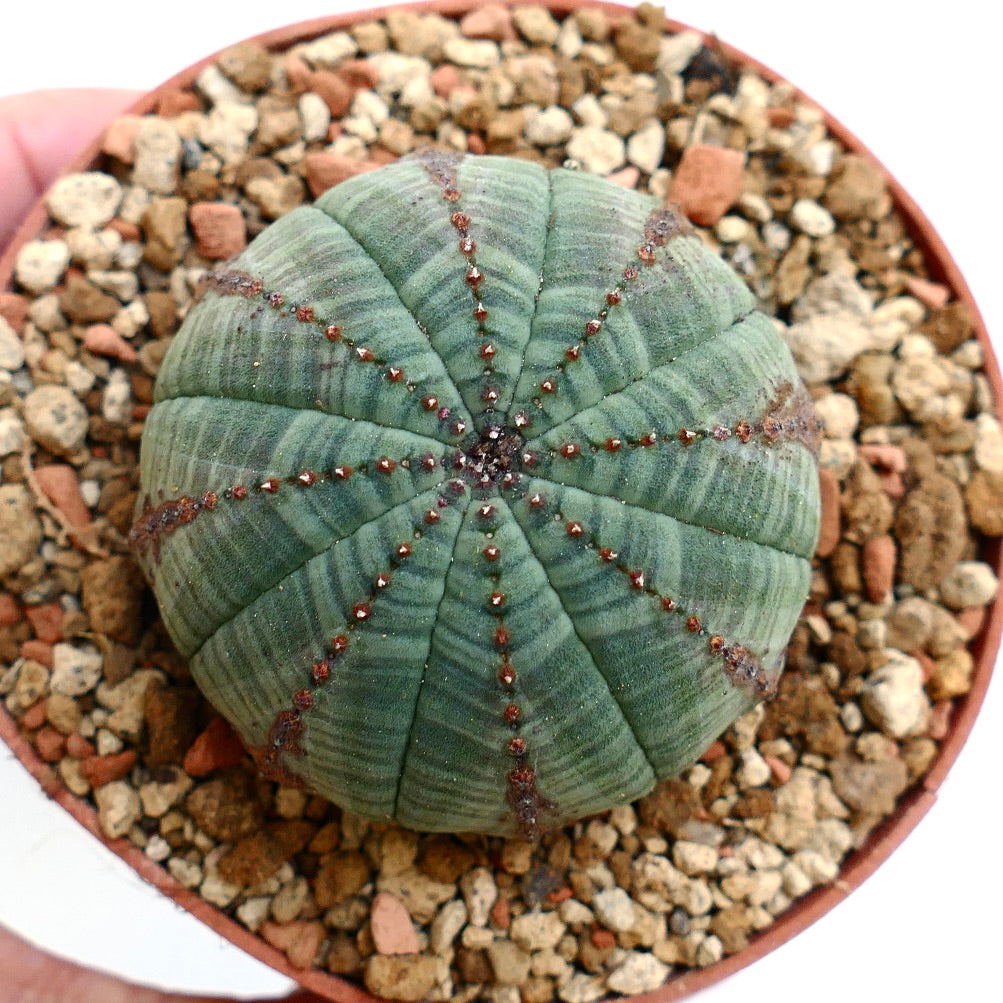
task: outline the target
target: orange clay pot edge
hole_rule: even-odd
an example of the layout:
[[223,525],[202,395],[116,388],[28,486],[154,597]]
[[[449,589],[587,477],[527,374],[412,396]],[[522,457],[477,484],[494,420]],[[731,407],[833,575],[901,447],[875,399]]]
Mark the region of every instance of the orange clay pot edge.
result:
[[[903,796],[895,811],[870,836],[863,846],[846,857],[837,880],[800,898],[767,929],[751,938],[748,947],[705,969],[683,970],[653,992],[630,998],[637,1003],[673,1003],[726,978],[787,942],[839,903],[887,859],[934,803],[937,791],[967,739],[987,691],[1003,628],[1003,599],[997,598],[979,635],[971,642],[976,664],[971,691],[957,701],[948,736],[942,741],[935,761],[919,786]],[[124,860],[149,883],[240,948],[319,995],[339,1003],[375,1003],[376,998],[349,982],[316,969],[292,968],[285,955],[191,891],[183,888],[162,868],[125,839],[109,840],[103,836],[94,807],[71,793],[25,739],[11,716],[0,708],[0,735],[50,798]],[[936,280],[943,282],[968,306],[985,356],[985,372],[993,390],[998,414],[1003,404],[1003,380],[986,328],[967,283],[933,226],[908,193],[851,131],[795,86],[796,98],[822,110],[829,132],[848,150],[862,155],[881,168],[894,199]],[[474,6],[473,0],[434,0],[313,19],[270,31],[249,39],[275,51],[351,25],[360,20],[381,19],[388,11],[406,9],[458,18]],[[41,199],[32,209],[0,258],[0,289],[8,288],[18,250],[41,232],[49,218]],[[139,99],[127,112],[135,114],[152,113],[163,94],[191,87],[198,74],[218,58],[216,52],[185,69]],[[744,53],[710,35],[702,33],[731,63],[750,68],[771,83],[784,78]],[[556,14],[565,15],[581,6],[600,7],[616,19],[632,14],[631,8],[604,2],[583,4],[574,0],[549,0],[546,5]],[[63,175],[91,168],[101,157],[100,135],[79,153],[63,171]],[[982,556],[1003,578],[1003,557],[999,540],[993,542]],[[688,26],[668,19],[670,31],[692,30]],[[509,6],[520,0],[500,0]]]

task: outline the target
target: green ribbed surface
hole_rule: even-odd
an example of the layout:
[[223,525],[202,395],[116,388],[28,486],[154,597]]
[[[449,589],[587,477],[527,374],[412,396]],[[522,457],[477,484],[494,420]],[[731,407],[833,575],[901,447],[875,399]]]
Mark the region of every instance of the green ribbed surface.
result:
[[[695,236],[671,232],[644,261],[637,248],[651,238],[654,200],[588,176],[497,157],[410,158],[347,182],[268,228],[194,306],[163,363],[142,449],[142,503],[133,540],[171,634],[204,691],[274,775],[294,775],[347,809],[421,829],[528,834],[637,797],[688,764],[774,680],[807,591],[818,520],[817,474],[807,413],[790,353],[742,284]],[[510,480],[481,483],[469,471],[492,425],[514,449]],[[719,647],[753,652],[762,670],[758,688],[733,683]],[[329,678],[315,677],[313,666],[326,659]]]

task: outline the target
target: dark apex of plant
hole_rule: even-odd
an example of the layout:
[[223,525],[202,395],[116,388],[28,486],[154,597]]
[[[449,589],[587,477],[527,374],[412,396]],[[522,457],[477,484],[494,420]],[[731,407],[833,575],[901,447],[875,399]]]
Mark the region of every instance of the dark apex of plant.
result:
[[208,699],[234,724],[268,777],[306,785],[352,812],[418,829],[536,835],[542,830],[635,799],[691,763],[730,722],[775,688],[790,635],[806,597],[819,516],[816,420],[787,348],[743,284],[670,207],[592,176],[516,160],[429,151],[350,180],[268,227],[227,270],[212,274],[164,360],[143,438],[141,506],[131,540],[159,601],[165,624]]

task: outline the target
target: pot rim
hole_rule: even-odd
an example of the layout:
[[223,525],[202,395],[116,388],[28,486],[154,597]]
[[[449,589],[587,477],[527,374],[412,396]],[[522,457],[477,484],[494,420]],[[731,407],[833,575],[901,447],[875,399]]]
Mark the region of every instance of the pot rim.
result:
[[[969,736],[987,692],[1003,632],[1003,592],[988,609],[985,624],[969,646],[976,663],[970,691],[956,700],[948,735],[940,742],[935,760],[920,782],[900,799],[894,812],[873,830],[863,845],[844,858],[837,880],[798,899],[766,929],[752,936],[745,948],[704,969],[684,969],[656,990],[629,998],[636,1003],[674,1003],[724,979],[785,944],[832,909],[868,878],[914,829],[936,800],[936,795]],[[97,811],[89,802],[73,794],[21,733],[17,721],[0,706],[0,737],[53,801],[132,868],[144,880],[242,950],[324,998],[345,1003],[375,1003],[376,998],[353,983],[317,969],[296,969],[286,955],[180,883],[126,838],[110,840],[101,832]],[[965,279],[933,225],[907,191],[859,138],[800,88],[744,52],[708,33],[667,17],[665,26],[670,32],[696,31],[731,64],[749,68],[771,83],[789,83],[798,101],[819,110],[829,133],[849,152],[860,154],[881,170],[890,192],[935,281],[945,284],[971,313],[975,335],[984,351],[984,372],[992,388],[997,414],[1003,421],[1003,378],[983,319]],[[313,18],[267,31],[246,39],[276,52],[365,20],[376,20],[401,9],[458,18],[476,6],[476,0],[420,0]],[[9,290],[18,251],[41,232],[49,219],[42,196],[34,205],[0,257],[0,291]],[[119,114],[151,115],[163,95],[190,88],[198,75],[218,58],[222,49],[195,62],[142,96]],[[583,6],[602,8],[615,20],[632,14],[634,9],[604,0],[540,0],[552,13],[564,16]],[[59,177],[86,170],[101,160],[101,133],[66,165]],[[1003,539],[989,540],[980,555],[1003,579]],[[525,0],[493,0],[508,7]]]

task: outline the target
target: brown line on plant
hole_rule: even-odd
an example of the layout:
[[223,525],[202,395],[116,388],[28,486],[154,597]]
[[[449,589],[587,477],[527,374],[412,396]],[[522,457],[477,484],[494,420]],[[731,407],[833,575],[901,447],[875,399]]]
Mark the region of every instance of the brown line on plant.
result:
[[536,770],[529,765],[530,746],[521,732],[524,724],[523,709],[517,701],[518,672],[511,659],[511,632],[505,620],[508,597],[504,591],[501,575],[496,569],[502,554],[500,546],[494,542],[496,507],[486,499],[477,506],[479,529],[486,541],[481,553],[485,561],[484,571],[492,589],[486,601],[495,622],[493,638],[500,660],[496,677],[508,701],[500,717],[513,734],[506,744],[506,750],[515,763],[506,776],[506,799],[514,814],[519,835],[531,842],[537,842],[542,834],[540,816],[555,809],[555,803],[543,796],[538,787]]
[[[658,250],[666,246],[672,238],[694,232],[682,214],[675,207],[658,207],[651,212],[645,222],[642,235],[636,250],[636,261],[632,260],[623,268],[621,281],[605,293],[603,302],[589,319],[583,324],[581,336],[564,350],[564,358],[554,364],[553,373],[540,381],[537,388],[545,395],[558,393],[561,378],[566,375],[568,366],[581,358],[582,353],[602,332],[612,310],[622,305],[624,295],[641,273],[641,266],[647,268],[656,264]],[[537,397],[538,406],[545,410],[542,398]]]
[[687,633],[706,640],[707,650],[711,655],[722,658],[726,674],[734,685],[748,687],[761,697],[768,697],[774,693],[778,680],[768,673],[759,656],[740,643],[730,641],[707,625],[701,616],[685,602],[657,590],[650,582],[646,570],[623,563],[619,552],[603,544],[595,533],[579,520],[569,516],[556,506],[551,506],[544,495],[536,493],[528,498],[529,508],[545,517],[545,525],[561,527],[568,537],[595,554],[602,565],[618,573],[625,579],[630,593],[654,601],[665,615],[681,622]]
[[217,509],[221,502],[242,502],[255,495],[267,497],[277,496],[284,486],[304,489],[327,483],[341,483],[357,476],[390,476],[397,468],[410,469],[415,466],[428,473],[437,472],[443,460],[429,452],[420,456],[395,458],[384,456],[354,467],[348,464],[337,464],[321,472],[306,468],[285,476],[269,475],[249,485],[239,483],[216,490],[208,490],[200,495],[185,495],[165,500],[154,506],[151,499],[145,499],[143,509],[127,535],[130,548],[141,554],[152,545],[154,560],[159,559],[161,540],[205,513]]
[[[440,423],[444,424],[450,418],[452,408],[442,404],[438,397],[430,393],[420,394],[420,385],[408,378],[403,368],[376,354],[373,349],[345,332],[341,323],[327,321],[319,317],[314,307],[308,304],[288,303],[283,293],[266,289],[264,280],[237,270],[226,269],[209,273],[205,278],[199,294],[200,299],[208,290],[223,296],[239,296],[250,300],[261,299],[276,312],[313,328],[328,341],[349,349],[349,359],[357,363],[374,365],[381,370],[385,380],[390,384],[398,386],[417,399],[422,410],[437,412]],[[450,433],[454,436],[462,435],[466,430],[459,421],[454,423]],[[321,368],[330,368],[334,363],[324,363]]]
[[650,429],[635,437],[624,435],[609,436],[604,441],[588,440],[584,443],[570,439],[548,452],[551,458],[577,459],[587,450],[594,455],[615,455],[626,449],[642,449],[663,445],[687,448],[706,441],[721,443],[734,439],[744,445],[755,443],[772,447],[784,442],[798,442],[817,456],[822,427],[814,414],[810,399],[803,387],[795,389],[790,382],[784,382],[777,390],[760,417],[752,419],[742,418],[730,425],[719,423],[711,427],[695,428],[684,426],[668,430]]
[[[351,645],[354,632],[374,619],[376,603],[392,585],[393,577],[401,566],[412,554],[414,544],[408,540],[401,540],[386,561],[387,567],[375,573],[370,591],[351,606],[343,629],[330,638],[323,652],[311,661],[304,684],[292,694],[290,707],[278,711],[268,732],[264,745],[250,750],[261,772],[270,779],[284,783],[298,784],[303,783],[282,759],[282,754],[300,756],[307,754],[300,743],[306,727],[305,714],[315,706],[315,693],[333,678],[339,663]],[[430,508],[424,512],[422,522],[414,525],[412,536],[417,543],[424,539],[425,527],[437,524],[440,518],[437,508]],[[444,496],[438,496],[438,508],[446,507],[452,503]]]

